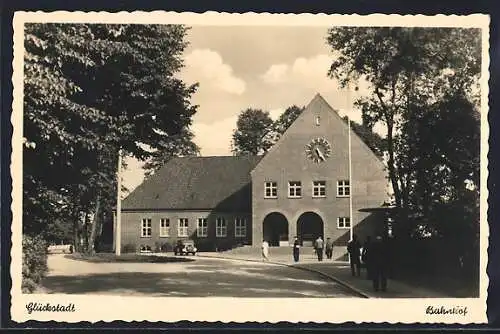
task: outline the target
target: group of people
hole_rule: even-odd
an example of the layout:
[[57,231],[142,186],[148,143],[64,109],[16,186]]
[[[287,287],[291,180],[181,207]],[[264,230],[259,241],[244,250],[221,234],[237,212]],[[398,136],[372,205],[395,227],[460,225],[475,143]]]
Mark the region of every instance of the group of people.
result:
[[[333,242],[328,237],[325,243],[320,235],[314,242],[314,251],[318,258],[318,261],[323,261],[323,250],[328,260],[333,258]],[[300,243],[297,237],[295,237],[294,242],[293,249],[293,253],[294,261],[297,262],[299,261],[300,247]]]
[[[373,281],[373,287],[375,291],[386,291],[387,287],[387,275],[388,267],[387,267],[389,255],[386,243],[382,237],[378,235],[373,242],[369,235],[363,245],[359,242],[357,235],[354,234],[351,241],[348,244],[347,249],[349,256],[351,271],[352,276],[361,276],[361,262],[363,262],[366,272],[366,278]],[[325,242],[320,235],[314,242],[314,250],[319,262],[323,260],[323,252],[328,259],[332,259],[333,255],[333,241],[328,237]],[[295,236],[293,246],[293,258],[295,262],[299,262],[300,252],[300,241]],[[269,261],[269,245],[267,241],[263,241],[262,248],[262,255],[263,261]]]
[[363,262],[366,269],[366,278],[373,281],[373,287],[375,291],[386,291],[387,287],[387,279],[388,261],[389,257],[388,250],[385,240],[381,236],[377,236],[373,242],[370,236],[367,237],[365,242],[362,247],[359,241],[357,235],[353,235],[352,239],[348,244],[347,250],[348,250],[352,276],[361,276],[361,262]]

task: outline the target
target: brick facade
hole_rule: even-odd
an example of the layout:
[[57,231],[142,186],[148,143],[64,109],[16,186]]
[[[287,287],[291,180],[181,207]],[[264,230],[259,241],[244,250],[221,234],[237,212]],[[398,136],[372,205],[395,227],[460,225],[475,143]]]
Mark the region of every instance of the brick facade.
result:
[[[166,244],[169,250],[179,240],[194,239],[197,245],[200,250],[215,250],[215,248],[223,249],[238,244],[248,244],[251,239],[251,215],[248,213],[228,213],[208,211],[141,211],[137,212],[122,212],[122,248],[133,248],[139,251],[141,246],[146,245],[154,251],[157,246]],[[246,237],[235,237],[235,222],[236,218],[244,218],[246,222]],[[217,218],[225,218],[227,232],[225,237],[216,237],[216,222]],[[207,237],[197,237],[198,218],[205,218],[207,221]],[[186,237],[178,235],[178,225],[181,218],[188,219],[188,234]],[[151,219],[151,236],[141,237],[143,219]],[[169,236],[160,236],[160,225],[161,219],[169,219]]]
[[[315,212],[323,222],[323,238],[331,237],[337,245],[345,245],[350,237],[350,230],[337,228],[337,217],[349,217],[349,197],[337,197],[337,181],[349,179],[348,140],[348,126],[330,106],[318,95],[286,132],[281,139],[260,162],[252,172],[252,194],[253,246],[259,245],[263,238],[263,222],[268,214],[278,212],[284,215],[288,222],[288,241],[292,242],[297,232],[297,223],[301,215],[307,212]],[[378,228],[375,223],[369,223],[370,220],[379,220],[367,213],[359,212],[361,208],[380,206],[387,198],[387,185],[383,164],[355,133],[351,131],[352,183],[351,187],[353,211],[353,231],[362,237],[374,233],[373,229]],[[314,162],[307,157],[306,146],[315,138],[327,139],[331,147],[331,155],[323,162]],[[275,199],[264,198],[264,185],[267,180],[277,182],[279,196]],[[300,181],[302,185],[302,198],[288,198],[288,181]],[[312,181],[326,181],[326,196],[322,198],[313,198]],[[316,120],[319,116],[319,126]]]
[[[339,228],[336,221],[340,217],[348,217],[353,225],[353,231],[362,238],[375,232],[382,221],[373,214],[360,212],[359,209],[378,207],[387,200],[387,182],[383,163],[355,133],[351,132],[352,178],[349,190],[352,196],[353,217],[350,217],[349,196],[337,196],[337,181],[349,180],[348,126],[321,96],[317,95],[271,150],[263,157],[206,157],[176,158],[139,187],[124,200],[122,215],[122,247],[139,249],[146,245],[153,250],[167,243],[170,248],[179,239],[194,239],[201,250],[211,250],[229,248],[241,244],[251,244],[258,247],[262,242],[265,233],[276,241],[276,235],[283,231],[280,245],[289,245],[296,234],[302,239],[314,239],[319,235],[332,238],[337,246],[344,247],[350,238],[350,228]],[[313,162],[306,153],[306,147],[313,139],[327,140],[332,152],[323,162]],[[301,198],[288,198],[288,181],[301,181]],[[246,237],[235,237],[235,218],[246,218]],[[325,181],[326,195],[318,199],[313,196],[313,181]],[[227,229],[227,237],[216,237],[216,221],[219,216],[225,218]],[[207,218],[208,237],[198,237],[196,231],[198,218]],[[265,198],[265,182],[275,182],[277,186],[277,198]],[[178,222],[180,218],[188,218],[188,237],[178,237]],[[170,233],[168,237],[160,237],[160,222],[163,217],[170,220]],[[146,218],[151,219],[151,236],[141,237],[141,221]],[[298,229],[299,220],[303,234]],[[278,232],[280,223],[284,228]],[[209,208],[200,210],[195,207]]]

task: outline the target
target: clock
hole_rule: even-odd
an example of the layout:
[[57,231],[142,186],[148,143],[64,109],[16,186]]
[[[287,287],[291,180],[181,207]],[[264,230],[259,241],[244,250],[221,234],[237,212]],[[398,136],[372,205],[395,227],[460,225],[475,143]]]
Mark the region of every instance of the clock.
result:
[[311,160],[316,163],[324,162],[331,154],[331,147],[327,140],[323,138],[316,138],[311,141],[306,147],[306,156]]

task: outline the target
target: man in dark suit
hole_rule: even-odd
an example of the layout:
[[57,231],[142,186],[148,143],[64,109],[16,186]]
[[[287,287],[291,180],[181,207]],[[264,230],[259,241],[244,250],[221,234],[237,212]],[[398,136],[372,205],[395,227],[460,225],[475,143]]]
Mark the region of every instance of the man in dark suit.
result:
[[370,274],[372,278],[373,283],[373,287],[375,291],[386,291],[387,287],[387,280],[388,258],[388,249],[386,241],[381,236],[377,236],[375,240],[372,244],[370,250]]
[[359,242],[356,234],[354,234],[351,241],[348,244],[347,250],[348,250],[350,262],[352,276],[360,276],[360,269],[361,265],[360,260],[360,251],[361,245]]
[[295,237],[293,247],[293,253],[294,261],[297,262],[299,261],[300,249],[300,243],[297,237]]

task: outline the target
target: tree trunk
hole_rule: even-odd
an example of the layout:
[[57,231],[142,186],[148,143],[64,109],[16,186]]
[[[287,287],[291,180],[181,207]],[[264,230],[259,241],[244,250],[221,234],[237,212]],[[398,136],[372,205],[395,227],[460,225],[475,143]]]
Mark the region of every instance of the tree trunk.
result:
[[93,222],[92,225],[90,236],[88,242],[87,248],[88,252],[91,256],[95,254],[94,245],[97,232],[97,226],[99,221],[100,207],[100,195],[97,195],[96,200],[96,204]]
[[75,208],[75,212],[73,220],[73,242],[74,252],[80,252],[80,248],[79,231],[80,220],[79,213],[79,209]]
[[401,207],[402,205],[401,196],[401,192],[399,186],[396,172],[395,167],[394,150],[393,133],[393,119],[387,119],[387,127],[388,131],[387,134],[388,156],[389,154],[388,163],[388,168],[389,176],[394,193],[396,207]]

